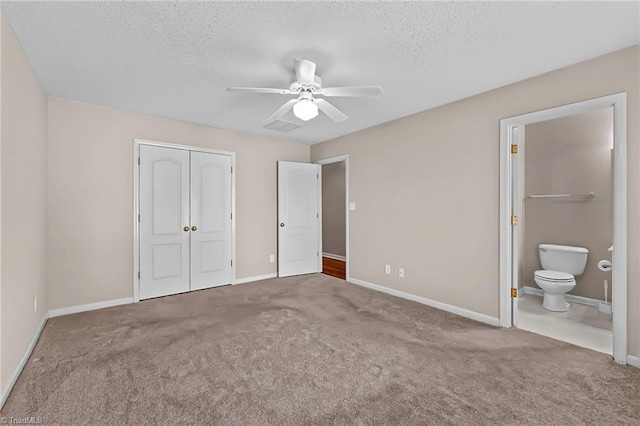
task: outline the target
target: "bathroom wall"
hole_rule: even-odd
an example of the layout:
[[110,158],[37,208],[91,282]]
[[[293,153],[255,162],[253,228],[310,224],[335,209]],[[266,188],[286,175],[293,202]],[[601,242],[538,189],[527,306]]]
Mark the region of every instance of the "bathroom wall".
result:
[[592,199],[576,197],[567,199],[525,199],[525,266],[524,275],[525,285],[536,287],[533,277],[534,271],[541,268],[538,253],[538,244],[547,243],[586,247],[589,251],[587,266],[584,274],[576,278],[577,285],[571,294],[599,299],[603,299],[603,279],[611,280],[611,272],[605,273],[598,270],[597,263],[600,259],[611,259],[611,255],[607,250],[612,244],[613,205],[612,192],[612,164],[613,126],[612,107],[574,116],[534,124],[526,126],[525,167],[525,194],[547,194],[595,192],[596,197]]
[[322,238],[323,252],[341,256],[346,256],[346,242],[345,187],[345,161],[327,164],[322,166],[322,232]]

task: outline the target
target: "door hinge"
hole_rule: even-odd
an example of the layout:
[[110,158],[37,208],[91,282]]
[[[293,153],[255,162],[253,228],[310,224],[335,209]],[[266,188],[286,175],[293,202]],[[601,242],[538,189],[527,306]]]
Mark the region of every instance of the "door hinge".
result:
[[516,144],[512,144],[511,147],[511,153],[513,154],[517,154],[518,152],[518,145]]
[[233,220],[233,213],[231,213],[231,214],[230,217],[231,215],[231,220]]
[[138,216],[138,222],[140,222],[140,213]]
[[317,172],[317,179],[319,179],[319,174]]
[[138,271],[138,279],[140,279],[140,271]]
[[518,220],[517,216],[511,216],[511,225],[515,226],[516,224],[517,226]]
[[317,218],[319,218],[319,213],[317,213]]
[[317,257],[319,257],[319,252],[317,250]]
[[233,173],[233,166],[231,166],[231,173]]
[[233,265],[233,261],[232,259],[230,263],[231,265],[232,267]]
[[138,165],[140,165],[140,157],[137,158]]
[[513,298],[517,298],[518,296],[518,290],[515,288],[511,288],[511,297]]

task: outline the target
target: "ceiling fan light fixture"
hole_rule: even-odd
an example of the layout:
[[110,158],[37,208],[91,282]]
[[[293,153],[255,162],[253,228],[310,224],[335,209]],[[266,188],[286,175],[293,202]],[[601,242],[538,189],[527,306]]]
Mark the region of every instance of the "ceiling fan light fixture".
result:
[[304,121],[307,121],[314,118],[318,116],[318,107],[312,99],[300,99],[293,107],[293,112],[296,117]]

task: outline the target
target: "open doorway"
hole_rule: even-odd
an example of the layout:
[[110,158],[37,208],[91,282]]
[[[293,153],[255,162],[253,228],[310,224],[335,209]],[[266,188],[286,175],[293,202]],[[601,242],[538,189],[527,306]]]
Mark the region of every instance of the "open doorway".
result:
[[[627,364],[627,285],[626,96],[622,93],[501,120],[500,273],[500,325],[506,327],[528,325],[524,328],[576,344],[612,354],[617,363]],[[584,339],[575,339],[576,333],[586,330],[575,320],[578,315],[595,325],[601,303],[603,312],[612,311],[612,342],[600,339],[601,346],[584,344]],[[608,280],[610,305],[604,302],[604,280]],[[577,135],[580,119],[592,129],[585,128],[585,134]],[[598,120],[603,123],[601,137],[594,138],[598,131],[593,126]],[[563,325],[570,326],[563,339],[558,333]],[[605,265],[611,259],[608,268],[598,269],[597,265],[603,261]],[[580,294],[567,295],[579,286]],[[592,307],[593,318],[584,313]],[[532,150],[522,149],[535,144],[539,144]],[[591,218],[599,223],[586,224]],[[563,128],[564,134],[552,134]],[[560,157],[570,155],[567,162]]]
[[318,161],[322,168],[321,174],[322,178],[322,272],[340,279],[346,279],[348,267],[348,155]]
[[612,354],[612,331],[610,285],[611,279],[611,249],[613,238],[613,107],[607,107],[559,118],[552,119],[513,128],[518,148],[514,178],[514,212],[517,212],[518,225],[514,231],[514,256],[517,256],[518,286],[517,316],[513,326],[604,353]]

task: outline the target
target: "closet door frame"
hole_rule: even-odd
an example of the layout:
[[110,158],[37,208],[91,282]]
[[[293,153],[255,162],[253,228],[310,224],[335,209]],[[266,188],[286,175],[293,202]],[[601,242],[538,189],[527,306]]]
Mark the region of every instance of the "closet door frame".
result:
[[139,162],[140,156],[140,146],[145,145],[183,150],[230,156],[231,160],[232,173],[231,180],[231,210],[232,214],[231,243],[231,254],[233,262],[232,268],[232,285],[236,280],[236,172],[236,168],[235,164],[236,156],[235,152],[212,149],[193,146],[175,144],[139,139],[133,139],[133,146],[133,243],[133,275],[132,279],[133,291],[133,299],[134,303],[140,302],[140,224],[139,220],[140,208],[140,166]]

